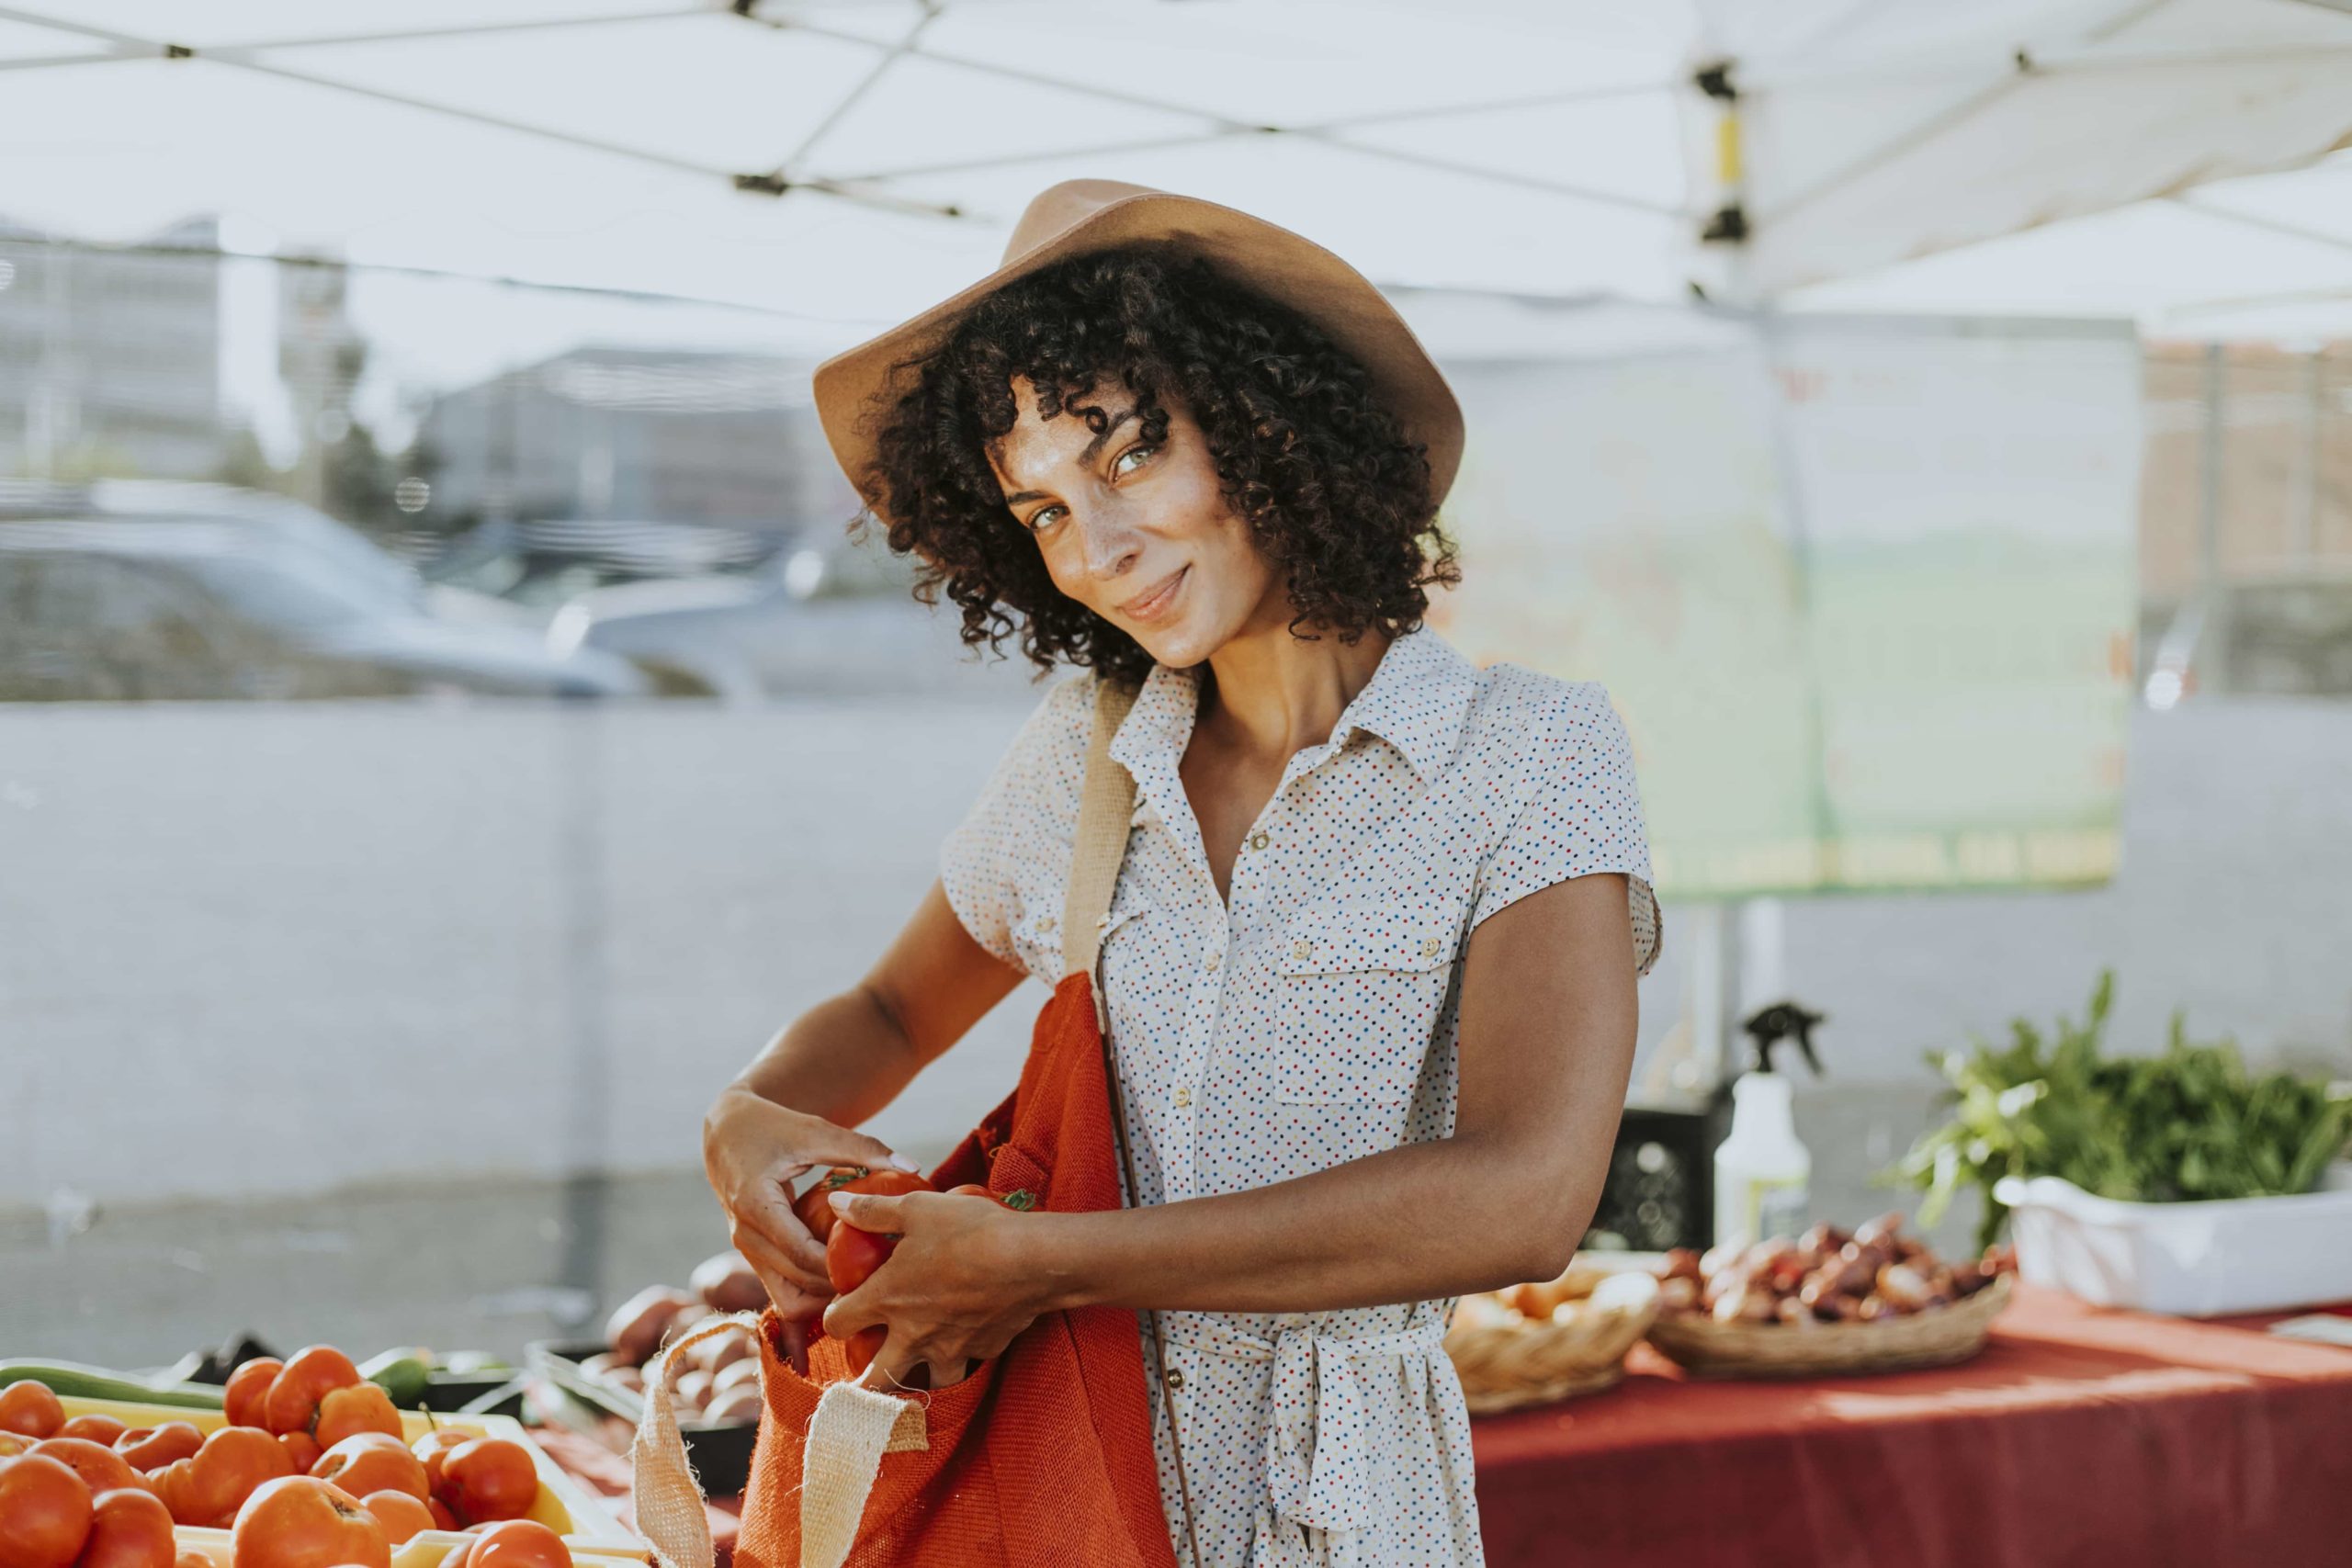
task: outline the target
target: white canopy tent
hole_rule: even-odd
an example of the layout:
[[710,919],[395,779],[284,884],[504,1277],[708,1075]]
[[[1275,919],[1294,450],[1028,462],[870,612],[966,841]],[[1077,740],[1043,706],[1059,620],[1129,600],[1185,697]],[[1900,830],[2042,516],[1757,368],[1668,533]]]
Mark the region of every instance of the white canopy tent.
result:
[[1055,179],[1097,174],[1178,189],[1258,211],[1329,244],[1382,283],[1666,299],[1702,288],[1800,307],[2131,314],[2147,330],[2312,334],[2352,318],[2351,14],[2335,0],[1464,0],[1442,6],[1347,0],[975,0],[962,4],[803,0],[414,0],[397,7],[293,0],[34,0],[0,6],[0,218],[76,239],[136,240],[193,212],[222,213],[231,248],[334,251],[358,262],[713,299],[806,316],[820,342],[898,319],[988,269],[1026,197]]
[[[138,242],[194,213],[221,214],[226,249],[721,302],[775,313],[820,352],[904,317],[991,269],[1027,197],[1059,178],[1125,178],[1231,204],[1299,230],[1394,288],[1678,303],[1693,295],[1804,310],[2129,317],[2148,333],[2313,337],[2352,325],[2352,0],[1450,0],[1445,5],[1354,0],[412,0],[399,6],[305,0],[27,0],[0,4],[0,219],[78,241]],[[1725,1034],[1724,996],[1770,990],[1776,942],[1766,902],[1740,950],[1713,910],[1696,931],[1693,1033],[1703,1059]],[[1441,356],[1530,348],[1558,317],[1451,299],[1410,311]],[[1720,324],[1647,310],[1631,332],[1713,336]]]

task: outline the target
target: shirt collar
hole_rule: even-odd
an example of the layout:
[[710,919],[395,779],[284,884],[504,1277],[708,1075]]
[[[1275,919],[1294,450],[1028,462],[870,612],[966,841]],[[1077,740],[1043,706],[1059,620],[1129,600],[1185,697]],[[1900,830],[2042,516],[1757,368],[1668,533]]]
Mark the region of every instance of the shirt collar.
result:
[[[1311,766],[1340,749],[1356,728],[1375,735],[1401,753],[1424,783],[1453,760],[1476,688],[1478,669],[1427,626],[1393,638],[1374,675],[1343,711],[1329,742],[1295,761]],[[1151,791],[1146,774],[1172,774],[1189,741],[1196,715],[1198,682],[1196,671],[1156,664],[1144,681],[1135,703],[1113,739],[1109,753]]]

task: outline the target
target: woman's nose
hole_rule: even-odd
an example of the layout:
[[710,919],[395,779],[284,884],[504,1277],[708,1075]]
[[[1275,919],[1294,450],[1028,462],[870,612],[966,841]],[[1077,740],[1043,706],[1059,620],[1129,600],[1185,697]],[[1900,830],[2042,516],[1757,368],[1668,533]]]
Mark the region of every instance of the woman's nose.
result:
[[1114,509],[1096,509],[1084,515],[1080,523],[1084,568],[1091,577],[1103,581],[1117,577],[1130,567],[1141,549],[1141,535]]

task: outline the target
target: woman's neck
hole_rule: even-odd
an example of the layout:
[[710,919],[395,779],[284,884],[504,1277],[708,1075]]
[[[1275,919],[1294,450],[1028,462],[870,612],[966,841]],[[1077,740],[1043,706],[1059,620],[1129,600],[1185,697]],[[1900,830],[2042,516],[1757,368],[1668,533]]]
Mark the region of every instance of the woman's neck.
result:
[[1368,631],[1351,647],[1326,628],[1313,640],[1303,640],[1290,632],[1287,593],[1270,596],[1270,610],[1209,656],[1195,719],[1195,732],[1209,731],[1220,749],[1279,764],[1301,749],[1327,742],[1349,703],[1371,681],[1388,646],[1389,638],[1377,629]]

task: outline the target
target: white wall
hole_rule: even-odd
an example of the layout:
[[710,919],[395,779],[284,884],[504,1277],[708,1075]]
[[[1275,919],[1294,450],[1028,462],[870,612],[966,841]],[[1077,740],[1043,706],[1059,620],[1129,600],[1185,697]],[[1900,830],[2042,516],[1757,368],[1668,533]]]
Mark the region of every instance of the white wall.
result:
[[[116,1201],[307,1192],[414,1171],[552,1173],[586,1162],[621,1169],[694,1168],[698,1118],[712,1091],[798,1009],[856,977],[931,880],[936,849],[1027,708],[995,696],[787,704],[747,712],[687,704],[571,709],[527,704],[324,706],[179,705],[0,708],[0,1209],[40,1203],[61,1189]],[[2282,701],[2199,705],[2135,719],[2124,870],[2113,887],[2087,894],[1832,898],[1792,905],[1787,924],[1790,990],[1833,1015],[1821,1039],[1840,1087],[1879,1084],[1915,1100],[1922,1050],[2001,1031],[2010,1014],[2079,1010],[2100,963],[2120,968],[2117,1040],[2155,1043],[2175,1003],[2200,1034],[2231,1028],[2255,1052],[2288,1047],[2352,1065],[2352,705]],[[1025,986],[878,1123],[884,1136],[935,1151],[1010,1086],[1042,988]],[[1645,1041],[1673,1021],[1687,929],[1669,908],[1666,959],[1643,988]]]

